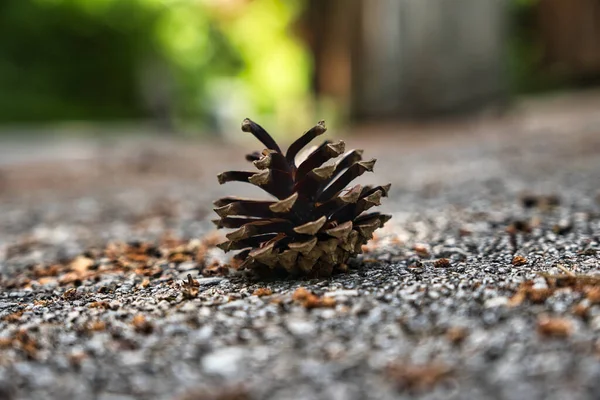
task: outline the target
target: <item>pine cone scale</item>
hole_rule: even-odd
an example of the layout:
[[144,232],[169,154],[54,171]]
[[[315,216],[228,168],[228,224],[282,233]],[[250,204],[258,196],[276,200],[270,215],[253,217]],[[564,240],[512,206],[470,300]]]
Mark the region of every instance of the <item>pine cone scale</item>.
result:
[[329,141],[326,141],[309,155],[305,161],[301,163],[296,172],[296,179],[299,180],[306,176],[309,172],[315,168],[317,168],[333,158],[337,157],[343,153],[345,148],[345,145],[343,141],[339,141],[338,143],[334,144]]
[[290,211],[292,209],[296,202],[298,198],[298,193],[295,193],[290,196],[284,199],[274,203],[269,206],[269,207],[273,212],[278,213],[286,213]]
[[334,181],[317,197],[317,201],[325,201],[330,199],[338,194],[352,181],[368,171],[371,172],[376,161],[374,159],[367,162],[360,161],[356,162],[344,172]]
[[324,121],[319,121],[318,124],[306,132],[298,139],[290,145],[285,157],[290,165],[295,167],[295,158],[300,151],[311,141],[318,136],[326,132],[326,130]]
[[296,233],[300,234],[311,235],[316,235],[319,231],[325,224],[328,219],[324,216],[315,221],[312,221],[302,225],[298,226],[293,229]]

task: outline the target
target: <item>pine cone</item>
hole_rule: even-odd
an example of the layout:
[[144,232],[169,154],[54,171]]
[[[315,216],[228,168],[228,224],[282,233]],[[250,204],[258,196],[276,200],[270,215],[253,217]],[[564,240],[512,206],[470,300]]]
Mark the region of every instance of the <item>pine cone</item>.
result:
[[219,184],[234,181],[247,182],[260,187],[277,199],[272,201],[252,200],[233,197],[226,197],[214,202],[219,219],[214,221],[218,228],[235,228],[236,230],[226,235],[227,241],[218,246],[225,251],[241,250],[234,258],[241,262],[240,268],[253,270],[260,275],[286,275],[330,276],[335,270],[344,270],[348,258],[362,252],[362,245],[372,238],[374,232],[392,217],[377,212],[363,214],[367,209],[380,204],[381,197],[386,197],[391,185],[373,187],[357,185],[345,191],[346,185],[367,171],[372,171],[376,160],[362,161],[362,150],[352,150],[346,153],[335,163],[324,164],[341,155],[345,149],[343,140],[336,143],[327,140],[313,151],[297,167],[295,160],[298,154],[309,142],[326,131],[324,121],[320,121],[316,126],[306,132],[290,146],[285,155],[271,136],[259,125],[246,118],[242,124],[242,131],[251,133],[268,148],[261,153],[256,152],[246,156],[261,172],[231,171],[218,175]]

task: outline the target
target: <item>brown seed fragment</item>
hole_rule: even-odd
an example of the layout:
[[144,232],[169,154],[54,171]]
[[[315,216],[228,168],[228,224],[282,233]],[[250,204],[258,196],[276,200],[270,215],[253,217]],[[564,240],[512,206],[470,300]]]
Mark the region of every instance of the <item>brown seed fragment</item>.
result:
[[456,345],[461,344],[468,335],[468,330],[466,329],[468,328],[455,326],[456,327],[450,327],[446,332],[446,337],[452,344]]
[[527,294],[529,299],[532,303],[539,304],[543,303],[553,294],[553,290],[545,288],[543,289],[534,289],[532,288],[528,290]]
[[182,252],[174,252],[169,255],[168,261],[170,262],[176,263],[180,263],[191,260],[191,256]]
[[83,351],[78,351],[71,353],[68,358],[70,365],[74,367],[79,367],[84,360],[88,357],[86,353]]
[[250,400],[253,398],[248,390],[242,386],[235,386],[233,387],[205,388],[198,388],[189,390],[180,396],[175,398],[175,400]]
[[514,296],[509,299],[508,305],[512,307],[522,304],[526,299],[536,304],[543,303],[551,296],[553,295],[555,289],[553,287],[545,288],[534,288],[534,281],[529,280],[520,284]]
[[85,329],[91,332],[96,332],[103,331],[106,329],[106,325],[104,321],[95,320],[97,321],[92,321],[87,324]]
[[592,305],[593,304],[600,304],[600,286],[596,286],[590,288],[586,290],[586,297]]
[[573,314],[583,319],[587,319],[588,317],[589,309],[589,305],[582,301],[573,307],[572,310]]
[[253,295],[260,297],[273,295],[271,294],[274,292],[269,288],[258,288],[254,290]]
[[579,292],[587,290],[591,287],[596,287],[600,286],[600,276],[592,275],[576,274],[559,265],[556,265],[569,273],[555,275],[544,273],[537,274],[545,278],[549,286],[558,288],[569,287]]
[[13,345],[21,350],[26,355],[28,359],[36,359],[39,347],[37,341],[31,337],[27,331],[21,328],[14,336]]
[[413,248],[413,249],[417,254],[419,257],[424,258],[428,258],[430,255],[429,251],[426,245],[420,244],[415,244]]
[[214,276],[227,276],[229,273],[229,269],[228,265],[224,265],[218,262],[213,262],[213,263],[206,267],[202,270],[202,275],[207,277]]
[[452,267],[451,261],[446,258],[440,258],[434,262],[434,267],[439,268],[448,268]]
[[532,228],[529,221],[523,220],[515,220],[506,228],[506,232],[510,234],[523,233],[531,233],[532,229]]
[[560,318],[540,317],[537,323],[537,330],[540,335],[548,337],[563,338],[567,337],[571,335],[573,329],[571,321],[564,318]]
[[472,235],[472,230],[467,227],[462,227],[460,228],[459,229],[459,236],[464,237]]
[[510,307],[515,307],[520,305],[525,301],[526,297],[526,292],[522,290],[518,290],[509,300],[507,304]]
[[515,255],[517,256],[514,256],[511,262],[513,266],[521,266],[526,264],[527,263],[527,259],[523,256],[519,255]]
[[187,280],[183,282],[181,286],[181,290],[184,296],[184,298],[188,299],[192,299],[197,297],[199,292],[199,283],[195,280],[192,278],[191,274],[187,274]]
[[108,302],[104,301],[99,301],[90,303],[87,304],[88,308],[103,308],[108,309],[109,307],[109,306]]
[[421,392],[433,389],[438,384],[449,378],[453,373],[451,369],[445,365],[434,363],[424,365],[402,364],[396,364],[389,365],[386,372],[387,377],[394,383],[398,390],[405,390]]
[[56,265],[51,265],[45,268],[37,267],[34,269],[34,277],[38,278],[45,277],[53,277],[58,276],[61,271],[62,267],[62,266],[55,264]]
[[10,323],[18,322],[21,318],[21,317],[24,312],[24,310],[20,310],[20,311],[15,312],[5,316],[5,317],[2,318],[3,321]]
[[64,292],[62,297],[67,301],[71,301],[75,300],[80,297],[77,291],[77,288],[71,288]]
[[83,274],[87,272],[90,267],[94,264],[93,260],[89,258],[81,256],[79,256],[73,260],[70,266],[71,270],[80,274]]
[[132,324],[136,332],[144,334],[149,334],[153,332],[154,328],[153,324],[146,319],[143,315],[139,314],[133,317]]
[[307,297],[312,295],[312,293],[305,288],[303,287],[298,287],[300,288],[296,289],[291,298],[295,301],[302,301],[306,299]]
[[332,297],[322,297],[319,302],[318,307],[323,307],[328,308],[335,307],[336,303],[336,300]]
[[0,349],[4,349],[11,348],[13,345],[13,338],[11,337],[1,337],[0,340]]
[[296,290],[292,296],[292,300],[299,303],[303,306],[308,309],[316,308],[333,307],[336,305],[335,299],[331,297],[320,297],[315,295],[311,292],[305,288],[301,287]]

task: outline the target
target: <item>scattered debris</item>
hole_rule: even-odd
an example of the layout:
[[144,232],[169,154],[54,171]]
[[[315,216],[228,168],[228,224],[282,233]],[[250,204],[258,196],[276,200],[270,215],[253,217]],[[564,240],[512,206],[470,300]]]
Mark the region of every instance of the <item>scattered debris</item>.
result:
[[23,329],[19,329],[14,336],[12,342],[13,347],[19,349],[25,354],[27,358],[32,360],[36,359],[39,347],[37,341],[33,339],[27,331]]
[[176,398],[176,400],[251,400],[252,397],[249,391],[245,388],[241,386],[234,386],[236,387],[214,389],[206,388],[199,388],[188,390],[182,395]]
[[20,311],[15,312],[7,315],[2,318],[2,320],[8,323],[13,323],[18,322],[21,318],[24,312],[24,310],[20,310]]
[[84,351],[75,351],[70,354],[68,358],[69,362],[70,365],[76,368],[78,368],[81,364],[88,356]]
[[153,332],[154,328],[153,324],[145,318],[145,316],[139,314],[133,317],[132,324],[136,332],[144,334],[149,334]]
[[575,274],[570,271],[566,274],[556,275],[544,273],[537,274],[545,278],[550,287],[570,287],[578,291],[582,291],[591,286],[596,287],[600,286],[600,275],[581,275]]
[[529,221],[523,220],[515,220],[506,228],[506,232],[510,234],[523,233],[531,233],[532,231],[532,227]]
[[540,335],[548,337],[564,338],[570,336],[572,333],[573,328],[572,323],[568,319],[562,318],[551,318],[543,316],[538,319],[537,326],[537,330]]
[[104,321],[95,320],[87,323],[85,329],[86,327],[86,331],[91,332],[98,332],[103,331],[106,329],[106,325]]
[[[160,278],[178,270],[165,267],[170,263],[179,264],[186,262],[196,263],[199,269],[205,264],[208,251],[215,248],[221,237],[214,233],[209,233],[201,240],[192,240],[186,241],[174,238],[167,235],[156,243],[133,241],[128,243],[118,242],[110,242],[102,249],[90,249],[69,261],[62,263],[54,263],[47,265],[34,265],[29,270],[25,270],[16,278],[4,283],[6,288],[24,288],[29,287],[35,282],[42,285],[56,282],[61,286],[80,285],[84,282],[96,279],[107,274],[115,274],[123,276],[132,272],[143,278],[138,288],[144,289],[150,286],[152,280]],[[229,274],[229,266],[213,261],[204,269],[203,274],[209,276]],[[73,288],[69,288],[64,294],[63,298],[69,302],[78,299],[81,295]],[[101,293],[109,288],[99,290]]]
[[269,288],[258,288],[254,290],[253,295],[260,297],[267,296],[269,296],[273,294],[273,291]]
[[537,195],[528,193],[521,196],[521,203],[524,208],[532,208],[536,207],[543,210],[547,210],[556,207],[560,205],[560,197],[556,195]]
[[441,258],[437,260],[436,260],[433,265],[437,268],[451,268],[452,266],[452,265],[449,259],[445,258]]
[[535,195],[531,194],[526,194],[522,196],[521,197],[521,204],[526,208],[532,208],[538,205],[539,199],[539,197]]
[[442,364],[435,363],[423,365],[418,365],[399,363],[395,363],[388,366],[386,370],[386,375],[395,385],[398,390],[402,391],[406,390],[410,391],[421,392],[427,391],[432,389],[437,385],[450,378],[453,374],[452,369]]
[[423,244],[415,244],[413,248],[413,249],[418,256],[422,258],[429,258],[430,256],[430,252],[428,246],[427,246]]
[[89,303],[86,305],[90,308],[101,308],[108,309],[109,307],[109,306],[108,302],[104,301],[98,301],[90,303]]
[[566,274],[570,276],[575,276],[575,274],[571,271],[565,267],[561,264],[556,264],[556,267],[562,271]]
[[585,320],[588,318],[589,308],[589,302],[585,301],[581,301],[572,308],[572,313],[577,316]]
[[534,288],[534,282],[530,280],[521,283],[517,291],[509,301],[508,305],[513,307],[521,304],[526,300],[539,304],[544,302],[555,293],[556,290],[567,287],[577,292],[583,293],[592,304],[600,304],[600,276],[590,275],[577,275],[567,269],[561,265],[556,266],[566,274],[556,275],[545,273],[537,273],[546,280],[547,288]]
[[187,274],[187,280],[182,282],[181,286],[181,290],[184,296],[184,298],[188,299],[192,299],[197,297],[199,292],[199,288],[200,284],[195,280],[192,278],[191,274]]
[[[600,359],[598,271],[600,209],[588,195],[597,174],[589,174],[569,187],[574,175],[569,162],[560,162],[561,168],[548,169],[535,185],[560,188],[567,198],[556,212],[544,213],[539,209],[523,210],[513,198],[516,181],[481,190],[484,179],[448,181],[439,197],[419,205],[418,188],[421,174],[411,175],[388,209],[395,211],[392,227],[365,258],[378,261],[367,266],[360,257],[351,261],[350,272],[327,279],[256,281],[237,271],[201,233],[206,229],[205,215],[197,217],[212,189],[197,180],[198,187],[177,188],[177,182],[152,181],[153,189],[138,186],[61,202],[50,196],[38,196],[36,205],[1,203],[0,278],[0,376],[0,398],[8,386],[17,398],[59,395],[76,390],[79,397],[123,396],[213,398],[239,397],[222,392],[235,382],[251,382],[254,396],[280,398],[351,397],[353,386],[370,388],[364,397],[394,398],[395,384],[403,390],[422,387],[417,382],[435,382],[436,370],[418,374],[413,366],[446,363],[456,375],[420,390],[436,387],[430,397],[458,397],[479,391],[482,382],[495,382],[510,397],[570,393],[581,398],[598,380],[598,371],[588,368]],[[146,219],[144,228],[130,222],[156,198],[155,187],[178,200],[178,215],[166,223],[159,218]],[[400,377],[382,384],[386,361],[400,353]],[[515,251],[504,228],[516,218],[526,221],[533,233],[515,230]],[[542,315],[568,320],[570,336],[555,336],[560,330],[537,318]],[[562,220],[573,220],[573,229],[566,235],[555,235],[551,229]],[[230,375],[212,374],[202,361],[206,355],[216,354],[212,371],[236,371]],[[183,286],[200,292],[192,301],[181,301]],[[330,296],[337,301],[334,308],[305,309],[326,301]],[[449,258],[452,269],[433,268],[436,259]],[[536,172],[557,162],[549,159],[535,163]],[[518,254],[527,258],[525,266],[512,266],[511,262]],[[101,244],[116,237],[141,239],[136,241]],[[62,298],[67,290],[82,296],[70,302]],[[513,294],[521,307],[510,309],[505,306]],[[461,168],[472,165],[465,148]],[[405,166],[410,166],[419,156],[408,154]],[[464,263],[453,248],[464,250],[467,259]],[[214,166],[204,157],[207,177]],[[153,328],[148,336],[142,335],[146,323]],[[300,285],[306,292],[291,298]],[[235,353],[230,358],[220,356],[233,348]],[[205,277],[201,274],[228,274],[224,277]],[[539,177],[524,170],[522,177]],[[184,392],[201,384],[199,391]],[[394,245],[394,234],[402,241]]]
[[466,338],[468,335],[468,329],[464,327],[454,326],[455,327],[450,327],[446,332],[446,337],[452,344],[457,345],[461,344]]
[[202,275],[205,276],[209,277],[218,276],[225,276],[229,275],[229,267],[228,265],[224,265],[217,261],[216,261],[211,264],[205,267],[202,271]]
[[62,297],[67,301],[73,301],[79,298],[81,296],[80,295],[77,290],[77,288],[71,288],[64,292],[64,293]]
[[600,286],[596,286],[592,287],[586,287],[584,290],[586,295],[586,299],[592,304],[600,304]]
[[577,252],[577,255],[588,256],[593,256],[597,255],[597,250],[593,248],[587,248]]
[[554,290],[550,288],[542,288],[538,289],[534,288],[534,281],[529,280],[522,283],[517,290],[516,294],[511,297],[508,302],[508,306],[513,307],[520,305],[526,300],[528,300],[535,304],[543,303],[553,294]]
[[458,232],[460,237],[464,237],[472,235],[473,231],[468,227],[464,226],[460,228]]
[[527,259],[523,256],[519,255],[515,255],[510,263],[514,266],[522,266],[527,264]]
[[320,297],[315,295],[305,288],[301,287],[296,289],[292,296],[292,300],[299,303],[303,306],[308,309],[326,307],[333,307],[337,304],[335,298],[331,297]]

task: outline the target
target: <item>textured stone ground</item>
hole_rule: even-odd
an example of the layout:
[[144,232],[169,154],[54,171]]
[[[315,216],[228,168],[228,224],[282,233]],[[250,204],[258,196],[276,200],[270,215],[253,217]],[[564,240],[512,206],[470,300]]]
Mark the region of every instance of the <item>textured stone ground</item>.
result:
[[[210,201],[221,195],[246,192],[244,185],[217,186],[215,172],[244,165],[239,156],[252,147],[200,145],[194,143],[159,145],[132,142],[99,148],[85,143],[70,148],[68,161],[15,159],[0,168],[0,398],[12,399],[366,399],[419,398],[436,399],[596,399],[600,391],[600,115],[575,109],[562,113],[549,108],[499,120],[434,126],[378,128],[400,134],[350,139],[379,160],[375,173],[362,182],[394,183],[382,210],[395,216],[348,273],[321,280],[257,281],[237,272],[223,277],[223,255],[212,247],[217,240],[211,231]],[[407,137],[414,129],[422,138]]]

